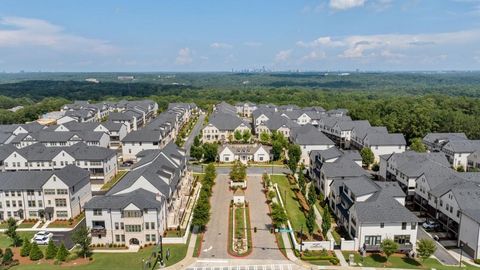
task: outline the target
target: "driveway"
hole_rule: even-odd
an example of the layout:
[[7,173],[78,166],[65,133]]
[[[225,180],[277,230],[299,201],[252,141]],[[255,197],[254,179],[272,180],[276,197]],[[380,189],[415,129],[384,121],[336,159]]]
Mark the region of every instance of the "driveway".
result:
[[281,253],[275,241],[276,240],[274,234],[270,233],[271,223],[271,219],[268,215],[269,211],[268,206],[266,203],[266,197],[262,191],[261,176],[259,175],[249,175],[247,181],[246,199],[250,207],[250,218],[252,230],[256,226],[257,233],[252,232],[253,249],[252,253],[247,257],[250,259],[265,259],[267,258],[271,260],[285,260],[285,257]]
[[[74,244],[71,238],[72,238],[73,233],[79,228],[86,225],[86,222],[84,218],[73,230],[67,231],[60,231],[62,232],[56,231],[52,231],[53,235],[52,240],[55,244],[59,245],[63,242],[66,248],[70,250],[72,247],[73,249]],[[46,230],[48,231],[48,227]]]
[[229,205],[233,195],[231,191],[229,191],[229,183],[228,176],[224,175],[219,175],[216,179],[216,183],[213,188],[213,194],[211,200],[211,215],[210,220],[207,226],[207,230],[204,236],[202,246],[200,257],[203,258],[212,258],[221,259],[230,258],[227,252],[228,225],[229,211]]
[[423,239],[429,239],[435,242],[437,248],[434,254],[435,257],[439,260],[445,264],[450,265],[458,265],[458,260],[451,255],[441,244],[434,240],[433,240],[432,236],[425,231],[421,226],[419,226],[417,231],[417,238],[418,240]]
[[188,157],[190,154],[190,149],[195,137],[199,134],[203,126],[203,125],[205,118],[205,114],[200,114],[196,124],[195,125],[189,136],[185,142],[183,148],[186,149],[187,155]]

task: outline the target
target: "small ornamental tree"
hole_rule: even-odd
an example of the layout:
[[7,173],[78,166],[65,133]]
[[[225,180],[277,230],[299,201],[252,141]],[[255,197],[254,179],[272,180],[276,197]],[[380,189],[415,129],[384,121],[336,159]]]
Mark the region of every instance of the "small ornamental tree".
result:
[[243,137],[242,134],[239,130],[236,130],[234,133],[234,137],[236,141],[238,141],[242,140]]
[[274,141],[272,144],[272,152],[273,160],[276,161],[280,159],[283,151],[283,147],[281,142],[277,141]]
[[429,239],[422,239],[417,242],[417,247],[416,249],[418,256],[422,258],[422,260],[424,260],[428,259],[431,255],[435,253],[436,249],[437,248],[435,242]]
[[294,144],[290,144],[288,148],[288,166],[292,173],[293,174],[296,172],[297,166],[301,156],[301,150],[299,145]]
[[69,254],[69,253],[65,246],[62,241],[62,243],[58,249],[57,254],[56,252],[55,259],[58,261],[65,261],[67,258]]
[[306,225],[309,235],[313,235],[314,230],[316,221],[315,218],[315,214],[313,206],[312,208],[311,206],[307,214],[306,219]]
[[251,135],[251,131],[249,130],[244,130],[242,136],[242,138],[244,143],[248,143],[250,141]]
[[45,259],[54,259],[57,253],[57,248],[53,242],[52,240],[49,240],[47,248],[45,254]]
[[85,258],[90,256],[91,254],[90,250],[91,240],[90,231],[86,226],[82,226],[74,232],[72,236],[72,241],[77,245],[80,247],[79,255],[84,257]]
[[325,238],[326,238],[327,234],[331,227],[331,217],[330,212],[328,207],[325,207],[324,214],[323,212],[322,219],[322,233]]
[[36,242],[34,242],[31,247],[29,255],[30,260],[35,261],[42,259],[44,256],[42,252]]
[[260,141],[263,143],[268,143],[270,139],[270,137],[268,133],[266,132],[262,132],[260,135]]
[[203,155],[203,148],[201,146],[197,146],[193,145],[190,149],[190,156],[199,161],[202,159]]
[[398,250],[398,244],[391,239],[389,239],[387,238],[382,241],[380,245],[380,248],[387,258],[387,262],[388,260],[388,258]]
[[367,167],[369,167],[374,161],[374,155],[371,149],[367,147],[363,147],[365,148],[362,148],[361,152],[360,152],[362,159],[363,164]]
[[202,145],[201,144],[200,135],[196,135],[198,136],[195,136],[193,143],[193,145],[198,147]]
[[306,187],[305,176],[304,176],[302,171],[300,170],[298,173],[298,185],[300,189],[301,193],[305,195],[306,193]]
[[280,227],[285,224],[287,223],[288,218],[285,212],[281,206],[277,203],[273,203],[271,207],[272,210],[271,215],[272,220],[275,227]]
[[418,152],[422,153],[427,152],[427,148],[424,143],[423,143],[421,138],[413,138],[411,141],[410,150],[417,152]]
[[2,264],[6,265],[10,265],[8,264],[12,263],[14,255],[11,249],[12,248],[7,248],[6,247],[5,252],[2,259]]
[[20,256],[23,257],[28,257],[30,253],[31,248],[31,244],[26,237],[23,239],[23,243],[22,246],[20,250]]
[[315,188],[313,184],[313,182],[310,186],[308,194],[308,202],[311,207],[315,204],[317,200],[317,196]]
[[6,235],[11,239],[12,243],[13,246],[16,247],[20,246],[21,242],[21,240],[16,231],[18,226],[17,226],[16,222],[17,222],[14,218],[10,217],[7,221],[7,228],[5,232]]
[[203,144],[203,156],[205,161],[208,162],[212,162],[216,161],[217,156],[218,146],[216,143],[207,143]]

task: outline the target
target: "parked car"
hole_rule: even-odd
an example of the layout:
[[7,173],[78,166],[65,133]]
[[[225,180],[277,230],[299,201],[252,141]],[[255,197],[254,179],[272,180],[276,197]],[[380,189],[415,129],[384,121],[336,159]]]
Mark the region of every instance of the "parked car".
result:
[[424,222],[422,225],[423,228],[427,230],[434,230],[439,228],[440,224],[432,220],[427,220],[429,221]]
[[122,166],[126,166],[125,167],[133,165],[133,161],[129,160],[125,161],[122,163]]
[[50,240],[53,236],[53,233],[52,233],[45,231],[40,231],[36,233],[31,240],[32,243],[36,243],[39,245],[47,245]]

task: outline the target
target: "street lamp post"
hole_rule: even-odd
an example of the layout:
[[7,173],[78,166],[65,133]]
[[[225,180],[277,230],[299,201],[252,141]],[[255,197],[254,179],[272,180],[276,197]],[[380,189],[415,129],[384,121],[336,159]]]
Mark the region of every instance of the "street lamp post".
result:
[[460,255],[459,266],[460,268],[462,263],[463,249],[464,243],[461,242],[460,245]]
[[300,254],[302,254],[303,240],[303,225],[301,226],[300,239]]

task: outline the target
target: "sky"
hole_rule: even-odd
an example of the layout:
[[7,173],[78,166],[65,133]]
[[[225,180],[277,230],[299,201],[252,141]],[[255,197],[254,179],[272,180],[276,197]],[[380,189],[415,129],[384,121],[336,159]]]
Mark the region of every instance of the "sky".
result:
[[338,0],[296,1],[272,0],[173,1],[165,0],[161,1],[61,0],[0,0],[0,72],[16,72],[21,71],[78,72],[111,71],[142,72],[225,71],[263,68],[273,71],[297,70],[304,71],[346,71],[351,70],[374,71],[457,70],[480,70],[480,0]]

